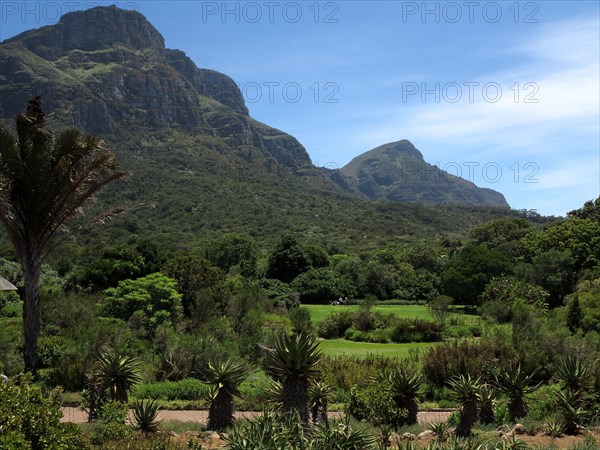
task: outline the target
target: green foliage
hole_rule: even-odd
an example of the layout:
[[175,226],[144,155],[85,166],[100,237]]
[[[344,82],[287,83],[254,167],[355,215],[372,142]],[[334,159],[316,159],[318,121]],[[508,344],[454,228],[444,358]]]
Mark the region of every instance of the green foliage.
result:
[[157,431],[161,421],[156,421],[159,409],[158,404],[155,400],[145,401],[147,400],[136,400],[134,403],[133,413],[134,411],[133,422],[133,428],[144,433],[152,433]]
[[477,305],[479,301],[479,297],[493,277],[504,275],[510,272],[510,264],[508,259],[497,251],[491,250],[485,246],[469,244],[449,260],[442,277],[443,293],[452,297],[462,304]]
[[102,314],[111,317],[115,317],[124,320],[129,320],[137,311],[141,311],[142,316],[148,321],[145,325],[148,329],[153,330],[160,324],[167,322],[175,326],[179,323],[182,313],[181,296],[176,290],[176,281],[159,273],[154,273],[142,278],[120,281],[117,287],[107,289],[105,299],[100,308]]
[[342,337],[345,335],[346,330],[352,326],[354,319],[354,313],[350,311],[343,311],[330,314],[317,324],[317,332],[320,337],[327,339]]
[[576,291],[570,297],[568,305],[568,315],[567,317],[569,328],[573,331],[580,329],[585,333],[593,332],[600,333],[600,277],[595,279],[582,281],[577,287]]
[[496,374],[496,382],[499,388],[509,399],[508,408],[510,421],[515,422],[518,418],[525,417],[528,411],[528,407],[526,402],[528,395],[534,392],[540,385],[532,385],[532,382],[534,374],[527,374],[522,370],[520,365],[510,369],[501,371]]
[[290,309],[288,314],[290,319],[292,323],[292,331],[297,334],[312,334],[313,330],[313,326],[310,311],[306,308],[300,307]]
[[217,267],[226,273],[236,267],[240,274],[247,277],[252,277],[256,275],[258,269],[257,265],[259,254],[259,250],[255,241],[247,235],[243,234],[228,234],[220,237],[210,243],[206,251],[206,258]]
[[388,381],[391,389],[392,399],[399,410],[405,411],[404,418],[399,424],[405,423],[408,425],[413,425],[417,423],[417,417],[418,405],[423,397],[422,392],[425,381],[420,371],[408,369],[404,368],[395,368],[386,373],[383,373],[383,378]]
[[424,269],[417,269],[419,270],[412,271],[399,279],[396,288],[393,292],[394,297],[411,301],[418,301],[420,300],[431,301],[439,295],[440,280],[438,276]]
[[478,403],[481,386],[479,378],[474,379],[468,374],[465,375],[461,374],[450,379],[448,384],[456,401],[461,405],[459,422],[456,428],[455,432],[458,436],[465,437],[470,436],[472,428],[478,417]]
[[50,448],[71,450],[85,449],[89,447],[79,428],[59,423],[62,415],[60,410],[61,394],[59,390],[43,392],[41,388],[31,383],[31,377],[27,375],[20,375],[12,378],[6,383],[0,383],[0,448],[13,449],[25,449],[40,450]]
[[274,306],[289,309],[299,305],[298,295],[292,290],[288,284],[276,279],[272,279],[262,278],[255,283],[263,289],[265,294],[269,301]]
[[207,385],[201,381],[193,378],[188,378],[178,381],[166,381],[148,384],[141,384],[136,387],[135,394],[137,398],[172,401],[173,400],[196,400],[204,398],[208,396],[209,389]]
[[444,327],[451,310],[451,306],[455,300],[453,298],[443,295],[439,295],[432,299],[429,305],[432,315],[441,327]]
[[521,281],[516,278],[512,277],[495,277],[486,285],[485,289],[481,295],[481,300],[483,303],[488,302],[499,302],[508,309],[512,308],[513,303],[517,300],[521,300],[531,305],[538,310],[543,311],[547,307],[546,302],[549,293],[540,287],[532,284]]
[[163,268],[163,273],[177,281],[177,290],[182,295],[181,302],[185,316],[194,318],[197,325],[204,323],[215,313],[224,313],[229,293],[225,285],[225,275],[220,268],[213,266],[211,262],[196,254],[186,255],[177,256],[167,262]]
[[441,340],[441,335],[443,327],[438,323],[417,319],[400,319],[394,326],[391,335],[392,342],[400,343],[409,342],[432,342]]
[[94,426],[90,434],[90,439],[94,445],[99,445],[105,448],[106,444],[115,441],[121,441],[129,438],[132,434],[132,428],[125,423],[127,416],[127,405],[117,401],[106,402],[101,408],[98,419],[98,423]]
[[509,366],[514,359],[512,348],[507,348],[502,342],[500,346],[490,342],[479,342],[460,341],[440,344],[427,350],[423,358],[423,373],[429,383],[438,386],[445,386],[452,377],[469,374],[476,378],[482,377],[482,381],[488,382],[492,381],[491,374],[495,369]]
[[266,276],[270,278],[278,279],[284,282],[289,283],[299,275],[309,269],[310,262],[302,246],[292,235],[286,234],[281,237],[281,239],[273,250],[269,258],[268,266]]
[[310,304],[329,304],[343,294],[336,275],[336,272],[328,268],[312,268],[297,276],[291,284],[291,287],[300,294],[300,302]]
[[127,402],[129,393],[133,387],[141,381],[140,368],[140,361],[136,358],[134,358],[124,355],[117,351],[105,347],[98,358],[97,378],[109,391],[110,398],[115,401]]
[[277,380],[284,380],[289,377],[298,377],[308,379],[314,378],[318,373],[317,364],[321,357],[316,340],[313,336],[309,335],[296,334],[288,335],[284,333],[279,335],[275,342],[275,347],[272,349],[266,349],[265,360],[265,369],[267,373]]
[[474,244],[481,245],[485,245],[490,249],[495,250],[508,257],[517,257],[525,255],[525,249],[520,239],[535,231],[532,223],[522,218],[503,218],[495,219],[470,229],[469,236]]
[[545,289],[549,293],[548,302],[551,307],[562,306],[566,295],[572,292],[575,286],[576,275],[577,271],[574,260],[569,250],[560,250],[556,247],[545,251],[540,251],[533,256],[531,264],[520,270],[524,272],[521,276],[525,281],[538,285]]

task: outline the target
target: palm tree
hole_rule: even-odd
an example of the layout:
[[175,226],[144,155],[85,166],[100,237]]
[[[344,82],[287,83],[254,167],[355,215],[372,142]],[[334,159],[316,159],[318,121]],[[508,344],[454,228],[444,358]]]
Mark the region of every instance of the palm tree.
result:
[[239,386],[243,380],[247,377],[248,371],[242,363],[236,363],[229,359],[224,362],[216,363],[209,363],[206,369],[200,374],[200,378],[207,383],[212,385],[213,389],[210,395],[210,406],[207,427],[212,430],[221,431],[233,425],[234,397],[240,396]]
[[472,428],[478,417],[478,405],[480,385],[479,382],[480,378],[474,379],[468,374],[466,376],[462,374],[452,378],[449,382],[449,386],[452,391],[455,398],[461,405],[460,413],[460,420],[458,425],[455,430],[456,435],[462,437],[467,437],[471,435]]
[[526,402],[527,396],[535,391],[540,385],[531,386],[532,380],[535,372],[527,376],[522,370],[519,364],[516,368],[511,369],[501,372],[496,375],[496,381],[501,390],[508,396],[509,400],[508,408],[509,416],[509,420],[514,423],[519,418],[526,416],[528,410]]
[[66,223],[81,213],[81,208],[103,187],[112,181],[124,179],[129,173],[119,170],[113,154],[99,138],[83,135],[76,129],[66,130],[57,137],[45,129],[44,114],[39,96],[30,101],[26,113],[19,114],[16,119],[16,137],[0,125],[0,218],[14,247],[23,269],[24,287],[23,319],[24,331],[24,362],[26,371],[36,372],[37,345],[40,328],[39,285],[42,261],[51,247],[51,241],[58,231],[66,231]]
[[304,424],[308,424],[308,389],[310,380],[315,378],[318,372],[316,366],[321,357],[315,337],[311,335],[299,334],[288,335],[282,332],[276,339],[274,348],[266,350],[265,368],[267,373],[282,384],[283,409],[288,412],[297,413]]
[[382,375],[388,381],[392,391],[392,397],[394,402],[398,408],[407,411],[406,417],[402,418],[399,424],[405,423],[408,425],[413,425],[417,423],[418,405],[423,398],[421,391],[425,383],[423,376],[417,370],[409,370],[405,368],[393,368],[392,370],[383,372]]
[[139,359],[123,355],[118,352],[108,348],[104,348],[98,359],[99,367],[96,377],[109,392],[110,398],[114,401],[127,402],[129,392],[135,385],[143,380],[140,374],[141,368],[141,364]]

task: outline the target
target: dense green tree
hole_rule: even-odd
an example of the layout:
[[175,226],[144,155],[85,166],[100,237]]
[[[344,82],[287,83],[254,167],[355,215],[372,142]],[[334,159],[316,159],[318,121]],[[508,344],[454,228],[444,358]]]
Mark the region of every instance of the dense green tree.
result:
[[393,293],[394,297],[396,298],[414,301],[423,300],[430,301],[439,295],[439,288],[440,282],[439,277],[425,269],[417,269],[417,270],[409,272],[398,280],[396,287]]
[[147,321],[147,327],[151,330],[155,329],[157,325],[167,322],[175,326],[179,323],[182,315],[181,294],[177,293],[175,280],[160,273],[154,273],[142,278],[120,281],[117,287],[107,289],[105,298],[100,310],[103,315],[129,320],[138,310]]
[[585,333],[592,332],[600,333],[600,278],[592,280],[583,280],[577,287],[576,291],[571,295],[568,303],[567,318],[569,328],[573,331],[580,329]]
[[578,216],[573,216],[561,221],[547,226],[542,232],[529,234],[523,241],[532,255],[550,251],[556,251],[569,252],[573,260],[573,271],[578,272],[583,269],[590,269],[596,267],[600,264],[600,222],[592,218],[582,218]]
[[267,272],[267,278],[271,278],[278,279],[284,282],[289,283],[296,277],[310,268],[310,262],[301,244],[291,235],[284,235],[275,247],[269,258]]
[[481,301],[484,308],[490,302],[498,304],[498,307],[510,311],[515,301],[522,300],[540,310],[547,308],[546,300],[550,294],[540,287],[520,280],[512,276],[506,277],[494,277],[486,286],[481,296]]
[[168,261],[163,268],[163,273],[177,281],[177,289],[182,295],[183,310],[186,317],[191,317],[200,314],[202,318],[201,322],[205,321],[208,315],[216,311],[224,314],[229,293],[225,285],[225,275],[222,270],[214,266],[206,259],[196,254],[180,255]]
[[523,237],[535,231],[535,229],[531,222],[522,218],[507,217],[505,218],[495,219],[475,227],[469,232],[469,236],[474,244],[481,245],[485,245],[490,249],[495,250],[508,257],[516,257],[525,255],[525,249],[521,241]]
[[103,291],[110,287],[115,287],[121,280],[138,278],[144,274],[144,259],[135,249],[128,246],[121,245],[121,246],[108,247],[103,250],[100,258],[92,262],[84,268],[81,272],[74,274],[69,284],[75,284],[89,291]]
[[456,299],[458,303],[477,305],[479,301],[479,296],[492,278],[510,273],[510,263],[508,259],[499,253],[482,245],[474,245],[470,244],[450,259],[442,276],[443,293]]
[[239,272],[244,276],[251,277],[256,275],[259,252],[256,242],[249,236],[242,234],[231,234],[222,236],[209,244],[206,252],[206,256],[209,261],[226,273],[235,266],[239,267]]
[[340,288],[336,274],[333,270],[326,268],[322,268],[314,269],[312,268],[301,274],[291,283],[291,287],[300,294],[300,300],[302,303],[315,304],[328,304],[337,299],[342,295],[346,295]]
[[319,245],[309,244],[303,246],[305,254],[308,260],[309,264],[312,268],[320,268],[329,266],[329,256],[323,247]]
[[556,249],[550,249],[550,250],[538,253],[533,258],[531,264],[527,265],[521,266],[521,278],[530,283],[538,285],[548,291],[548,304],[552,307],[563,306],[566,296],[574,290],[576,279],[576,274],[575,263],[569,251],[563,251]]
[[40,331],[39,284],[43,260],[52,247],[52,240],[60,231],[64,231],[67,223],[81,213],[82,208],[98,191],[111,182],[125,178],[129,174],[118,169],[114,156],[101,139],[82,134],[76,129],[66,130],[57,137],[45,129],[45,121],[39,96],[30,101],[26,113],[18,115],[16,119],[16,138],[5,128],[0,125],[0,218],[13,245],[23,269],[25,283],[24,288],[23,323],[24,327],[24,361],[26,370],[35,372],[36,368],[38,335]]
[[583,207],[577,210],[571,211],[568,214],[569,217],[577,217],[583,219],[590,219],[600,223],[600,197],[593,200],[586,201]]

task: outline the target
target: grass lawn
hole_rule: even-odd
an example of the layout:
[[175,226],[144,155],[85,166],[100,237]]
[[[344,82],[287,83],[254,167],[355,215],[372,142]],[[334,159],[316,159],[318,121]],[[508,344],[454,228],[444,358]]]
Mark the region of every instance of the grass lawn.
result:
[[365,357],[370,354],[376,354],[387,357],[394,358],[405,358],[409,356],[409,351],[413,349],[420,349],[424,350],[437,343],[405,343],[401,344],[391,343],[375,343],[355,342],[342,339],[332,339],[328,340],[319,340],[320,348],[324,355],[331,356],[337,356],[344,355],[348,356]]
[[[380,306],[374,306],[372,311],[378,311],[387,314],[392,313],[400,317],[407,318],[417,318],[429,320],[433,320],[430,310],[426,306],[416,305],[384,305]],[[323,318],[332,312],[351,311],[357,311],[360,306],[356,305],[301,305],[310,311],[312,320],[316,324],[323,320]]]

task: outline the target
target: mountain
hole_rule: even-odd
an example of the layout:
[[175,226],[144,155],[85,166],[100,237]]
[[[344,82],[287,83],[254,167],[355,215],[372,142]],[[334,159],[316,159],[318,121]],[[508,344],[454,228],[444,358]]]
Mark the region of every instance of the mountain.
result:
[[442,170],[438,167],[427,163],[420,152],[407,139],[383,145],[364,153],[357,157],[341,169],[341,173],[346,179],[346,189],[359,193],[372,200],[386,200],[398,202],[416,202],[436,204],[456,204],[507,207],[509,206],[502,194],[494,190],[478,187],[471,182]]
[[[156,208],[137,210],[83,235],[90,242],[134,241],[142,236],[170,245],[184,247],[223,232],[246,232],[260,240],[272,241],[283,231],[293,232],[309,239],[346,247],[374,246],[404,236],[422,237],[463,235],[468,228],[491,218],[518,213],[505,208],[495,209],[467,206],[494,204],[488,201],[477,203],[475,194],[465,195],[464,206],[443,207],[389,202],[383,199],[431,201],[439,194],[421,193],[423,186],[410,188],[416,195],[393,197],[384,181],[385,165],[393,160],[380,159],[376,171],[358,167],[369,163],[369,153],[358,158],[339,172],[314,167],[306,150],[294,137],[252,119],[235,82],[224,74],[198,67],[184,52],[165,48],[163,37],[140,13],[111,7],[97,7],[85,11],[65,14],[57,24],[26,32],[0,43],[0,120],[10,126],[32,96],[41,94],[48,124],[57,130],[73,126],[104,137],[124,167],[134,172],[130,183],[110,187],[101,194],[95,208],[117,203],[153,202]],[[366,187],[369,176],[374,181],[370,192]],[[440,189],[427,184],[426,189]]]

